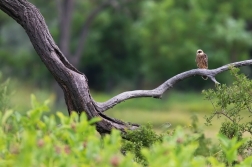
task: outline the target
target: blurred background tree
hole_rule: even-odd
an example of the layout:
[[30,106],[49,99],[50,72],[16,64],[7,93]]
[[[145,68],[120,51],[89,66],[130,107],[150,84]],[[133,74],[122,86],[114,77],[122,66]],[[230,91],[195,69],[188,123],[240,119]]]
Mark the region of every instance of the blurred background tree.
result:
[[[121,90],[153,88],[172,76],[184,71],[196,68],[195,59],[196,50],[200,48],[209,55],[209,68],[215,68],[228,63],[251,58],[252,54],[252,13],[250,9],[252,5],[251,0],[229,1],[225,0],[221,1],[215,0],[209,1],[191,0],[187,1],[179,0],[96,0],[89,1],[73,0],[57,0],[45,2],[34,0],[29,0],[40,9],[54,38],[66,56],[76,67],[87,75],[92,90],[110,92],[114,90]],[[1,12],[0,17],[0,68],[4,76],[13,76],[25,81],[29,80],[40,87],[53,87],[54,82],[48,71],[40,61],[22,28]],[[199,90],[213,83],[203,81],[199,76],[185,80],[175,88],[179,90]],[[225,73],[216,78],[221,82],[229,82],[229,77]],[[251,72],[249,67],[245,67],[243,71],[249,76]]]

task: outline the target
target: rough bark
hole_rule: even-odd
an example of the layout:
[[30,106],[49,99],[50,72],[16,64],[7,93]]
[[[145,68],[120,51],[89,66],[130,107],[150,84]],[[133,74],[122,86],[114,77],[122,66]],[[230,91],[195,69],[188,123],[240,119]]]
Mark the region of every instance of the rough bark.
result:
[[140,90],[124,92],[103,103],[99,103],[94,101],[89,92],[88,81],[85,75],[77,70],[75,67],[70,64],[61,51],[55,43],[48,29],[43,17],[35,6],[25,0],[0,0],[0,9],[6,13],[20,24],[24,28],[30,39],[36,51],[44,63],[64,92],[65,101],[70,115],[74,111],[79,112],[77,113],[85,112],[89,119],[96,117],[100,117],[101,121],[96,124],[97,130],[100,134],[109,133],[113,127],[120,130],[124,133],[126,128],[132,130],[139,127],[139,125],[127,123],[121,121],[104,115],[103,112],[109,109],[123,101],[133,98],[148,97],[161,98],[162,94],[173,87],[178,82],[186,78],[198,75],[209,77],[216,85],[218,83],[215,78],[216,75],[224,71],[229,70],[230,66],[240,67],[241,66],[252,65],[252,60],[248,60],[229,64],[212,70],[198,69],[190,70],[177,75],[169,79],[158,87],[152,90]]
[[[108,0],[102,3],[96,8],[90,12],[90,13],[87,17],[86,21],[83,22],[83,25],[79,35],[78,43],[74,53],[73,54],[70,50],[71,32],[72,14],[73,15],[75,0],[56,0],[57,4],[57,8],[59,17],[59,34],[60,32],[59,41],[59,47],[65,56],[73,66],[78,67],[82,55],[85,49],[85,45],[90,27],[93,21],[99,13],[103,11],[104,9],[110,5],[111,1],[112,0]],[[55,81],[53,85],[57,96],[56,97],[56,103],[60,102],[63,96],[63,93],[61,89],[57,84]]]
[[61,51],[55,43],[51,35],[45,22],[43,17],[37,8],[26,0],[0,0],[0,9],[6,13],[20,24],[24,28],[32,43],[36,51],[47,68],[51,72],[55,79],[63,90],[66,103],[68,108],[69,114],[73,111],[80,113],[85,111],[89,119],[96,117],[100,117],[101,121],[96,124],[97,130],[100,134],[109,133],[113,127],[120,130],[123,132],[127,129],[134,129],[138,127],[138,125],[131,124],[122,122],[122,121],[107,117],[107,116],[99,112],[98,111],[94,102],[89,92],[88,81],[85,75],[80,72],[74,67],[70,64]]

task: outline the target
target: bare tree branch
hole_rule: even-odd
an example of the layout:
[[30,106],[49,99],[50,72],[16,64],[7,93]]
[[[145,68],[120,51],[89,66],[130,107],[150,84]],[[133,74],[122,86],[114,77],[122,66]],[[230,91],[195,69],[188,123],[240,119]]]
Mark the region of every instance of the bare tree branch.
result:
[[232,122],[235,122],[235,120],[234,120],[229,116],[227,116],[229,115],[224,112],[226,111],[223,111],[219,112],[215,112],[214,115],[223,115],[227,118]]
[[125,100],[132,98],[143,97],[149,97],[160,98],[165,91],[170,89],[178,82],[186,78],[197,75],[208,76],[214,83],[218,83],[215,78],[216,75],[229,69],[230,66],[238,67],[250,65],[252,64],[252,60],[248,60],[229,64],[213,70],[195,69],[181,73],[171,78],[153,90],[139,90],[126,92],[122,93],[103,103],[95,102],[91,96],[89,90],[88,81],[85,75],[77,70],[72,64],[68,62],[64,55],[55,43],[50,33],[43,17],[37,8],[26,0],[0,0],[0,9],[3,11],[19,23],[25,30],[36,51],[47,68],[51,73],[64,92],[65,99],[68,109],[69,114],[74,111],[79,113],[86,112],[88,119],[92,119],[94,117],[98,117],[102,120],[96,123],[97,131],[101,134],[110,133],[113,128],[120,130],[122,132],[126,132],[126,129],[133,130],[139,127],[139,125],[127,123],[107,116],[102,113],[103,112]]
[[19,23],[25,30],[30,39],[31,43],[33,44],[34,48],[47,68],[51,73],[57,82],[63,90],[65,99],[68,109],[69,115],[74,111],[80,114],[84,111],[87,115],[88,119],[92,119],[94,117],[98,117],[102,120],[96,123],[96,127],[97,131],[101,134],[110,133],[113,128],[117,129],[124,133],[128,129],[132,130],[138,128],[139,125],[127,123],[107,116],[97,111],[95,107],[94,102],[89,93],[88,81],[85,75],[77,70],[74,66],[68,62],[64,55],[55,43],[50,33],[43,17],[37,8],[26,0],[0,0],[0,9],[3,11]]
[[229,64],[223,66],[216,69],[209,70],[203,69],[193,69],[179,74],[169,79],[162,84],[156,88],[152,90],[140,90],[130,91],[124,92],[114,97],[107,101],[102,103],[98,102],[96,102],[96,107],[99,112],[103,112],[113,107],[123,101],[134,98],[147,97],[161,98],[163,93],[168,90],[172,88],[176,83],[189,77],[197,75],[206,76],[210,78],[215,84],[219,84],[220,83],[216,81],[215,77],[216,75],[225,71],[229,70],[231,66],[236,67],[238,67],[252,65],[252,60],[244,60],[246,61],[242,61]]

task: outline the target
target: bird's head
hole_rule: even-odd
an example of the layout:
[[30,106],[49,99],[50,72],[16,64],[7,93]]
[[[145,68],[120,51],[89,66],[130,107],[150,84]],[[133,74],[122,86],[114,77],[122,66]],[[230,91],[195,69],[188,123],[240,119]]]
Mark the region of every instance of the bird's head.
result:
[[199,49],[198,49],[196,53],[198,54],[203,53],[203,50]]

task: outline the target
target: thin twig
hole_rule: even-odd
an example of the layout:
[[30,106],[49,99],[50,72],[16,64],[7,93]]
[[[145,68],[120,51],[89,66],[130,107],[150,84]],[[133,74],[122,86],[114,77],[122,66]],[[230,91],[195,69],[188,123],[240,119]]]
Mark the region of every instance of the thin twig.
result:
[[221,114],[228,118],[231,122],[235,122],[235,120],[234,120],[230,117],[224,112],[223,111],[221,112],[214,112],[217,114]]

